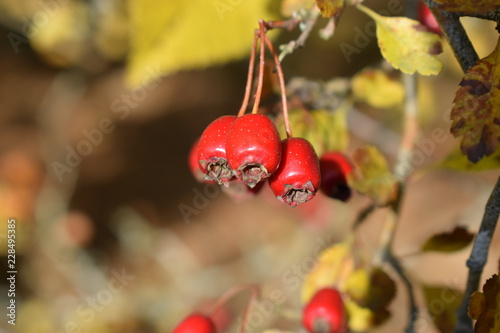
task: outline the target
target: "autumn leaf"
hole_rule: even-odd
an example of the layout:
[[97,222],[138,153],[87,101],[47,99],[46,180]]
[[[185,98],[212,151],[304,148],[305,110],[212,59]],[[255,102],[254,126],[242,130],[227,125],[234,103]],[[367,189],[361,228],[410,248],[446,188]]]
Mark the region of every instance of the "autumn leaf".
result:
[[452,120],[451,133],[456,137],[462,137],[461,149],[471,162],[476,163],[484,157],[491,155],[498,149],[500,138],[500,53],[499,49],[500,41],[499,37],[495,50],[488,56],[480,60],[471,68],[466,73],[460,84],[454,100],[454,106],[451,112],[450,119]]
[[317,5],[321,12],[322,16],[326,18],[333,17],[339,15],[344,7],[345,3],[345,0],[315,0]]
[[[263,18],[267,20],[276,19],[278,13],[274,13],[270,5],[272,0],[258,0],[226,1],[220,0],[208,1],[202,0],[182,1],[129,0],[128,5],[131,23],[131,48],[127,66],[127,80],[130,86],[147,84],[162,75],[172,73],[180,70],[197,69],[222,63],[248,55],[250,51],[255,29],[258,29],[258,19]],[[155,72],[151,74],[153,68]]]
[[462,298],[462,294],[457,290],[442,286],[430,286],[424,285],[423,290],[427,307],[429,314],[432,318],[435,325],[441,333],[453,333],[457,322],[456,312],[460,305]]
[[492,155],[483,157],[480,161],[476,163],[472,163],[461,151],[459,147],[457,147],[442,161],[435,167],[449,170],[460,171],[475,172],[496,169],[500,168],[500,146]]
[[376,147],[372,146],[357,149],[354,153],[352,159],[355,167],[348,177],[349,185],[358,191],[371,197],[377,204],[381,206],[389,204],[395,198],[397,191],[396,179],[389,170],[387,162],[385,158]]
[[400,70],[405,73],[410,74],[417,72],[423,75],[437,75],[441,70],[443,66],[441,62],[436,55],[442,52],[442,48],[439,36],[426,30],[419,22],[405,17],[385,17],[378,14],[362,5],[355,6],[376,21],[378,43],[383,57],[395,68]]
[[344,303],[348,314],[348,326],[351,332],[365,332],[373,328],[382,324],[387,321],[390,317],[390,313],[386,308],[374,311],[368,308],[359,306],[357,303],[350,299],[346,299]]
[[307,275],[302,284],[301,297],[302,302],[306,304],[318,290],[325,287],[329,287],[337,285],[353,270],[353,259],[351,255],[352,239],[353,238],[349,237],[342,242],[334,245],[322,251],[319,256],[318,261],[313,269]]
[[475,333],[495,333],[500,332],[500,281],[499,276],[496,274],[487,280],[483,287],[483,292],[476,292],[472,294],[469,305],[469,316],[476,321],[474,328]]
[[396,295],[396,284],[379,266],[370,270],[360,268],[352,272],[347,278],[343,287],[351,299],[356,302],[359,306],[371,309],[371,310],[375,311],[383,309],[387,307]]
[[353,77],[352,82],[352,90],[355,98],[376,108],[390,108],[402,105],[404,98],[404,87],[400,82],[391,78],[384,71],[377,69],[364,69]]
[[500,0],[476,0],[472,1],[456,0],[434,0],[434,2],[440,5],[440,8],[449,12],[457,12],[465,14],[479,14],[495,12],[500,6]]
[[468,230],[462,227],[456,226],[452,231],[443,233],[437,234],[433,236],[426,241],[422,247],[422,251],[452,252],[460,250],[466,247],[471,243],[474,238],[474,234],[469,232]]

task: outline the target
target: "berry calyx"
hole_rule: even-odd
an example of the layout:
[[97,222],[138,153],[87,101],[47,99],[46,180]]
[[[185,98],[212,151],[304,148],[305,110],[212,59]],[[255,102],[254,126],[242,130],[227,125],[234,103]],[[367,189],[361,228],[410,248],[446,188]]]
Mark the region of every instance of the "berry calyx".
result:
[[213,322],[210,318],[205,316],[201,314],[191,314],[182,321],[173,331],[173,333],[215,333],[216,331],[215,326]]
[[319,188],[321,184],[319,163],[318,158],[312,145],[305,139],[292,137],[282,141],[282,159],[278,169],[268,181],[273,192],[279,200],[293,207],[312,199]]
[[281,158],[281,143],[279,135],[275,125],[267,116],[260,114],[248,114],[237,118],[232,125],[228,133],[226,143],[227,160],[230,167],[234,170],[238,178],[250,187],[254,187],[257,183],[270,177],[278,168]]
[[303,314],[303,325],[309,332],[314,333],[320,332],[323,333],[339,333],[347,331],[347,317],[342,298],[338,290],[334,288],[325,288],[316,292],[316,293],[305,307]]
[[218,118],[208,125],[201,137],[198,148],[198,159],[201,169],[204,174],[204,179],[209,180],[216,181],[219,185],[227,183],[234,176],[234,172],[229,166],[227,162],[226,149],[226,139],[229,129],[236,119],[236,116],[223,116]]
[[339,152],[331,151],[333,152],[328,152],[322,155],[319,161],[321,174],[321,191],[329,197],[343,201],[347,201],[351,195],[351,190],[348,185],[347,178],[348,174],[352,171],[352,166],[345,155]]

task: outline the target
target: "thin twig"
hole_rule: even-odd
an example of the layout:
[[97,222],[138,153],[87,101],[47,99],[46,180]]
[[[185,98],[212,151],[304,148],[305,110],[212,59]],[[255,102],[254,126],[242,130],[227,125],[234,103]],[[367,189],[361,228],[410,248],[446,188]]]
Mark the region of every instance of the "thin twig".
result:
[[277,54],[272,43],[267,36],[264,36],[267,45],[270,51],[273,56],[279,80],[281,96],[282,98],[282,106],[283,116],[285,127],[286,133],[288,138],[293,137],[292,132],[289,121],[289,120],[286,91],[284,76],[280,62]]
[[240,109],[238,113],[238,117],[243,115],[246,111],[248,106],[249,98],[250,100],[250,95],[252,88],[252,84],[254,72],[255,61],[257,41],[260,35],[256,32],[254,36],[254,38],[251,51],[249,63],[249,66],[244,98]]
[[475,239],[470,257],[467,261],[467,265],[469,271],[466,289],[463,298],[461,306],[457,312],[458,320],[455,333],[461,333],[472,332],[472,322],[468,315],[468,307],[470,298],[473,292],[478,290],[483,270],[486,263],[491,242],[500,214],[500,176],[488,200],[478,233]]
[[264,21],[261,19],[259,19],[259,30],[260,46],[259,69],[257,85],[252,112],[252,114],[256,114],[258,111],[260,103],[263,85],[264,70],[265,60],[265,41],[264,43],[265,37],[266,29],[264,25]]
[[375,203],[371,202],[368,206],[364,207],[358,214],[353,224],[353,231],[357,230],[357,229],[366,219],[371,213],[375,211],[377,207]]

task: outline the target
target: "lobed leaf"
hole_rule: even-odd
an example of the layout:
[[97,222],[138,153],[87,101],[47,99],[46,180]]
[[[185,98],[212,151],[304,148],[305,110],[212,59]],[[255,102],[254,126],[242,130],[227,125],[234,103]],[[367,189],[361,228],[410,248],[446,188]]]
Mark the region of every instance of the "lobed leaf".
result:
[[345,5],[345,0],[315,0],[318,7],[323,17],[327,18],[332,17],[338,16],[341,12],[343,9]]
[[440,168],[457,171],[462,171],[475,172],[496,169],[500,168],[500,146],[492,155],[483,157],[481,160],[476,163],[472,163],[461,151],[459,147],[457,147],[442,161],[436,167]]
[[394,68],[398,69],[407,74],[413,74],[417,72],[422,75],[437,75],[442,69],[443,65],[436,55],[442,52],[442,47],[440,37],[432,32],[428,32],[426,28],[417,21],[404,17],[387,17],[379,15],[370,9],[362,5],[358,5],[357,8],[364,12],[376,22],[377,30],[377,39],[382,55]]
[[469,305],[469,316],[476,321],[474,328],[475,333],[493,333],[500,332],[500,281],[499,276],[496,274],[487,280],[483,287],[483,292],[476,292],[472,294]]
[[461,148],[462,153],[466,155],[471,162],[476,163],[486,156],[489,156],[495,153],[499,147],[500,135],[500,53],[499,49],[500,41],[499,37],[495,50],[488,56],[480,60],[471,68],[466,73],[460,84],[454,100],[454,106],[451,112],[450,119],[452,120],[451,129],[451,133],[456,137],[462,137]]

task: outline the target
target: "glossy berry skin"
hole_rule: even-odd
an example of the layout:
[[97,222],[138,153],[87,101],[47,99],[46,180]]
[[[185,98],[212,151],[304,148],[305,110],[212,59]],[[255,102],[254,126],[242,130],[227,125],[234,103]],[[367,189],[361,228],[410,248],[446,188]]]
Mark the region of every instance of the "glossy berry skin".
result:
[[282,158],[279,169],[273,174],[269,180],[269,184],[276,197],[281,201],[293,207],[312,199],[319,188],[321,182],[319,164],[318,158],[311,144],[306,139],[293,137],[283,140],[282,145]]
[[199,314],[192,314],[187,317],[175,328],[174,327],[173,333],[216,333],[215,325],[211,319],[203,315]]
[[422,1],[419,3],[418,14],[418,19],[422,25],[426,26],[429,30],[439,35],[442,35],[442,31],[434,16],[427,6]]
[[340,294],[338,290],[334,288],[325,288],[316,292],[316,293],[306,306],[303,312],[303,324],[307,331],[313,333],[319,332],[326,333],[336,333],[347,332],[347,314]]
[[198,160],[202,171],[204,175],[204,179],[210,181],[215,181],[219,184],[224,184],[233,178],[234,174],[233,170],[227,165],[226,146],[226,139],[229,129],[236,119],[236,116],[222,116],[213,121],[212,123],[207,126],[200,139],[198,149]]
[[250,187],[254,187],[257,183],[270,177],[277,169],[281,160],[281,141],[275,125],[267,116],[260,114],[248,114],[240,117],[235,121],[231,127],[227,136],[226,147],[228,163],[231,168],[235,171],[238,178]]
[[345,155],[339,152],[331,151],[333,152],[328,152],[322,155],[319,162],[320,163],[321,179],[321,191],[329,197],[343,201],[347,201],[351,195],[351,190],[348,185],[347,180],[347,176],[352,170],[352,166]]
[[193,144],[189,153],[188,162],[189,167],[192,174],[197,181],[202,182],[204,181],[204,175],[198,160],[198,156],[199,138],[193,143]]

